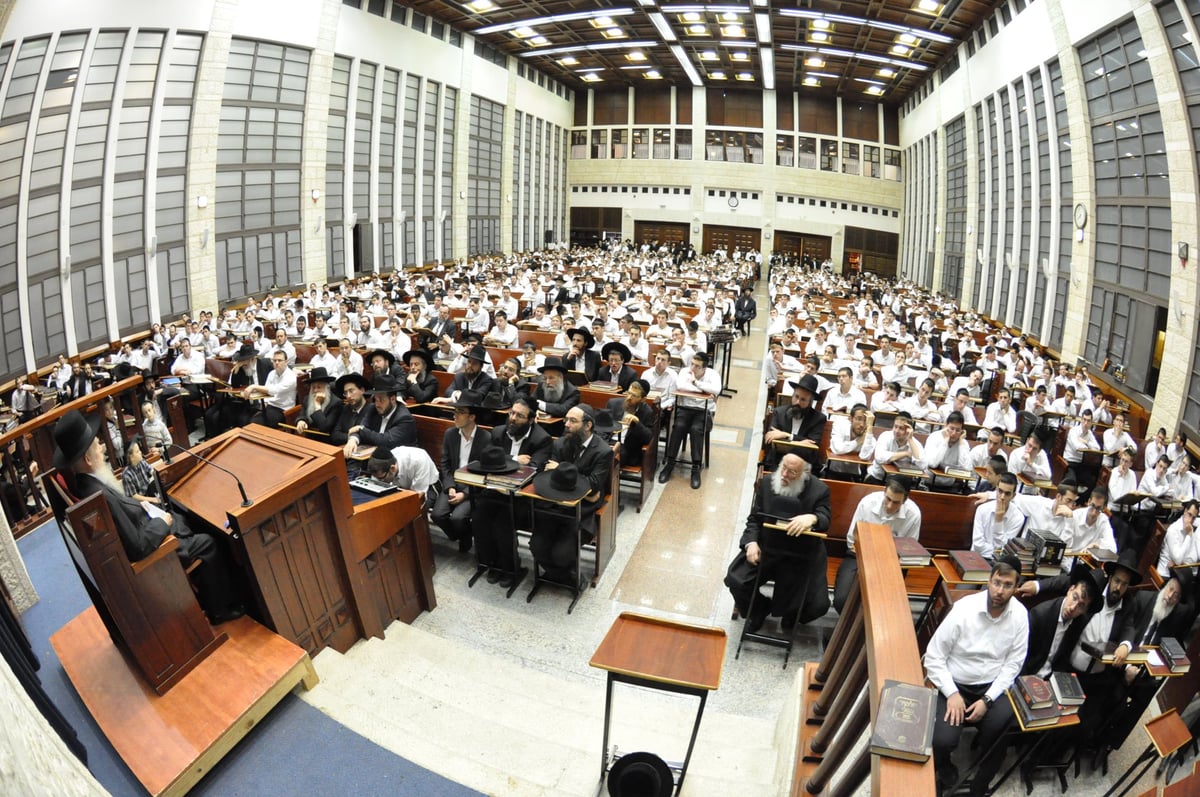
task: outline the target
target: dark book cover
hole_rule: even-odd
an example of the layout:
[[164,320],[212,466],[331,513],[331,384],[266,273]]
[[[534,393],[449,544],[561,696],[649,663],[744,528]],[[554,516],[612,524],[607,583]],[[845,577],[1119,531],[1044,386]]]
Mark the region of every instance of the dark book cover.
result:
[[1021,726],[1026,729],[1047,726],[1056,724],[1061,714],[1058,704],[1053,702],[1048,708],[1032,709],[1019,695],[1013,695]]
[[876,715],[876,721],[870,741],[871,753],[917,762],[923,762],[929,759],[932,751],[932,738],[935,719],[936,691],[930,688],[903,683],[890,679],[885,681]]
[[1040,709],[1053,705],[1055,701],[1052,689],[1046,681],[1035,675],[1022,675],[1017,680],[1018,691],[1025,702],[1031,709]]
[[1029,532],[1028,536],[1035,549],[1035,557],[1039,565],[1051,565],[1056,566],[1061,565],[1065,551],[1065,542],[1051,531],[1038,529],[1034,529]]
[[1170,667],[1173,673],[1187,673],[1190,669],[1190,661],[1185,650],[1177,638],[1171,637],[1163,637],[1160,643],[1160,651],[1165,661]]
[[962,579],[966,581],[987,581],[991,571],[991,566],[986,559],[976,552],[968,550],[950,551],[949,558]]
[[1052,672],[1050,679],[1051,688],[1058,703],[1062,705],[1065,713],[1067,713],[1067,707],[1074,708],[1083,703],[1086,696],[1076,674],[1072,672]]

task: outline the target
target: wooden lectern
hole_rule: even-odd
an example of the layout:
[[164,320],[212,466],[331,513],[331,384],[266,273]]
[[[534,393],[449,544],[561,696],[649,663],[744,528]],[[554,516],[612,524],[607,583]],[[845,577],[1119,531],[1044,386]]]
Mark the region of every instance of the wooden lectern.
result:
[[236,475],[252,504],[243,507],[237,482],[232,475],[181,452],[170,465],[157,465],[171,500],[213,528],[231,536],[234,557],[245,570],[253,593],[254,613],[265,624],[312,655],[329,645],[343,653],[360,637],[380,636],[393,618],[410,623],[420,612],[437,606],[432,583],[433,555],[419,495],[407,490],[355,507],[352,503],[342,449],[254,424],[229,431],[191,450]]

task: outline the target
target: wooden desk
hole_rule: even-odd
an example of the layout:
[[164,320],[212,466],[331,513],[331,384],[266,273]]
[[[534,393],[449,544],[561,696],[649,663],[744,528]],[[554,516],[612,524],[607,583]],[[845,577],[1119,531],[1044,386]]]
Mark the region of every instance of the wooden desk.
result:
[[622,683],[697,697],[700,701],[685,757],[680,767],[671,767],[676,773],[676,795],[682,787],[702,718],[708,692],[719,688],[727,637],[723,629],[690,625],[624,611],[614,622],[590,661],[590,666],[608,671],[600,779],[602,783],[616,756],[610,762],[608,746],[614,683]]
[[[575,584],[565,584],[545,577],[541,574],[539,562],[534,557],[534,585],[527,597],[527,603],[531,602],[544,583],[571,589],[573,597],[566,613],[571,614],[582,593],[584,582],[581,557],[583,544],[581,524],[583,496],[573,500],[556,499],[538,495],[532,481],[520,489],[519,494],[532,500],[532,524],[531,535],[536,528],[539,503],[543,506],[558,507],[560,513],[565,509],[573,513],[576,537],[575,550]],[[599,560],[599,547],[597,543],[597,563]],[[597,540],[598,538],[599,526],[597,522]],[[531,554],[532,552],[532,535],[531,537]]]

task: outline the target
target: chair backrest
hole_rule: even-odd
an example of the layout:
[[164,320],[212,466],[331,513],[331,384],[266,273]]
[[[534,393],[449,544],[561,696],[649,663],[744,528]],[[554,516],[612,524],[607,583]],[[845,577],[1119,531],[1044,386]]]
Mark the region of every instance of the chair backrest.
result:
[[1016,438],[1023,440],[1040,424],[1040,418],[1036,414],[1024,410],[1020,410],[1017,415]]

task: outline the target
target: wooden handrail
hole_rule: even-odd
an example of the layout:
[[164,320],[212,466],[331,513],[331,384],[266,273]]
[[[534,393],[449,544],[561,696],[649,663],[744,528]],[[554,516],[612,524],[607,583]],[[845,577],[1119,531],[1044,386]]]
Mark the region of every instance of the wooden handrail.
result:
[[[880,694],[885,681],[889,679],[919,685],[925,683],[911,611],[907,601],[896,598],[906,594],[904,580],[890,528],[884,525],[860,522],[856,531],[859,577],[867,643],[869,699],[873,726],[876,721]],[[928,794],[935,790],[933,760],[920,764],[874,755],[871,762],[871,787],[873,795]]]

